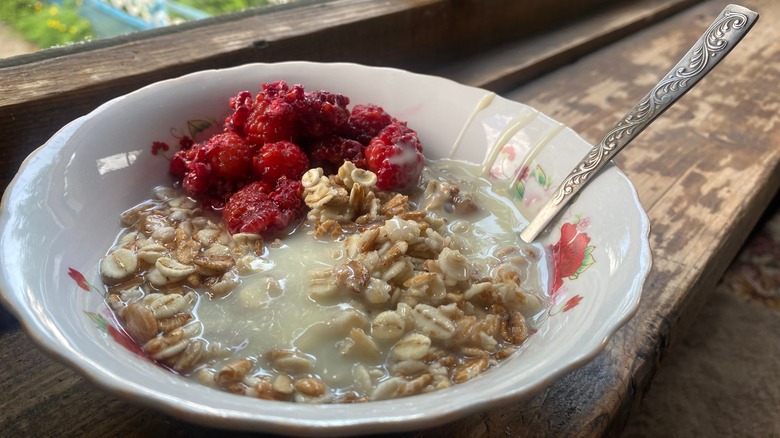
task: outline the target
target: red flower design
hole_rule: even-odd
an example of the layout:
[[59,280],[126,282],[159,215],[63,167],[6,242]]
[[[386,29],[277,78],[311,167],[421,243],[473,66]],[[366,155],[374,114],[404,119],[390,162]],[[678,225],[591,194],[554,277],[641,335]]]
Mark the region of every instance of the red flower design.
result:
[[159,141],[153,141],[151,149],[151,153],[154,155],[158,155],[161,151],[165,152],[169,150],[169,145],[163,142]]
[[501,152],[506,154],[508,159],[512,161],[514,161],[516,157],[516,153],[515,146],[510,144],[511,145],[507,145],[502,148]]
[[68,268],[68,274],[77,284],[80,288],[88,292],[90,291],[90,285],[87,281],[85,277],[78,271],[72,268]]
[[107,325],[106,328],[107,331],[112,337],[116,342],[128,350],[142,357],[146,358],[146,354],[138,344],[127,334],[122,330],[118,329],[111,325]]
[[579,295],[575,295],[567,301],[563,307],[562,311],[565,312],[572,309],[573,308],[579,304],[582,299],[583,298]]
[[519,181],[524,181],[527,179],[530,174],[530,169],[528,166],[524,166],[517,171],[518,174],[516,179]]
[[134,341],[126,331],[119,326],[117,321],[113,315],[109,310],[106,310],[107,317],[97,313],[85,311],[85,314],[96,324],[99,329],[108,334],[119,344],[131,352],[148,359],[148,357],[142,349],[140,345]]
[[562,285],[563,279],[574,275],[581,267],[585,256],[585,252],[590,242],[589,236],[585,233],[580,232],[577,228],[576,224],[566,223],[561,227],[561,236],[558,242],[551,247],[553,261],[554,277],[554,283],[552,289],[552,293],[556,292]]

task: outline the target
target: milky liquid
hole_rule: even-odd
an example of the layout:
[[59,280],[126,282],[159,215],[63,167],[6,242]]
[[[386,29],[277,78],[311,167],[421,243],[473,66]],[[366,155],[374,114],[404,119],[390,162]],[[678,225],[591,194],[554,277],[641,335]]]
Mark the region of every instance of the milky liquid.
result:
[[[290,349],[294,339],[307,327],[317,322],[330,319],[339,312],[338,306],[321,306],[308,297],[309,278],[312,271],[330,267],[335,263],[334,254],[340,247],[339,242],[317,240],[301,229],[283,239],[278,247],[267,247],[263,256],[252,263],[258,272],[243,278],[241,286],[226,296],[218,298],[202,297],[196,311],[204,326],[203,337],[210,341],[216,341],[239,349],[242,355],[259,356],[271,349]],[[267,288],[268,278],[277,281],[280,288]]]
[[[503,191],[497,191],[486,178],[479,176],[482,166],[453,160],[441,160],[430,163],[425,170],[425,178],[455,183],[462,191],[467,190],[474,194],[481,210],[467,217],[461,217],[453,212],[437,212],[448,221],[447,228],[453,236],[457,236],[466,243],[459,251],[474,261],[483,260],[499,247],[511,245],[521,247],[535,248],[540,252],[542,248],[527,244],[520,239],[518,233],[528,223],[511,198]],[[531,269],[528,274],[533,276],[532,284],[538,284],[541,289],[541,273]],[[544,266],[537,266],[540,270]]]
[[[201,297],[196,312],[204,327],[202,337],[211,342],[218,342],[234,349],[233,357],[211,366],[216,369],[229,360],[250,356],[258,358],[271,349],[295,349],[315,359],[314,373],[319,375],[331,388],[345,390],[353,383],[352,369],[357,359],[339,354],[339,343],[345,338],[344,333],[335,333],[329,327],[329,322],[348,311],[367,312],[360,303],[341,303],[326,307],[309,298],[307,291],[312,272],[333,267],[342,261],[341,242],[315,239],[307,227],[303,226],[294,233],[282,239],[280,245],[267,247],[265,254],[253,263],[257,273],[244,277],[240,286],[223,298]],[[495,192],[488,180],[479,177],[480,166],[448,160],[427,163],[424,178],[447,181],[460,187],[461,191],[473,192],[481,210],[466,217],[444,211],[434,212],[447,221],[446,228],[456,243],[455,247],[471,261],[478,270],[489,274],[492,255],[499,247],[526,247],[542,255],[543,248],[526,244],[517,235],[527,222],[509,197],[502,193]],[[547,270],[543,255],[539,261],[529,263],[524,276],[523,289],[538,298],[539,305],[529,307],[526,317],[531,318],[541,310],[547,285]],[[363,364],[381,371],[390,346],[378,341],[384,352],[380,362]],[[268,290],[268,276],[278,281],[281,289]]]

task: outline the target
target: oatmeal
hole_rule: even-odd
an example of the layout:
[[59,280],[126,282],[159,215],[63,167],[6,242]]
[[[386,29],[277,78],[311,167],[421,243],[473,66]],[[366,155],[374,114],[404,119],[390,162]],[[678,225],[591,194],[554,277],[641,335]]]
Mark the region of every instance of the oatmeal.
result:
[[348,162],[332,177],[325,177],[320,169],[309,170],[302,178],[304,200],[310,208],[307,221],[287,237],[264,243],[258,235],[231,234],[189,198],[172,190],[157,190],[156,199],[129,210],[122,218],[128,226],[100,267],[104,278],[118,283],[110,287],[109,303],[150,357],[209,385],[244,394],[270,397],[276,399],[315,402],[374,400],[435,390],[471,379],[511,354],[530,334],[527,321],[542,308],[545,275],[539,249],[523,244],[512,232],[518,212],[499,195],[491,194],[488,181],[470,180],[462,163],[435,163],[426,170],[424,188],[410,201],[407,195],[375,190],[376,178]]
[[266,83],[256,99],[242,92],[230,101],[233,112],[226,120],[225,131],[199,144],[185,138],[171,161],[171,173],[182,187],[156,189],[152,199],[128,210],[120,218],[124,228],[99,267],[109,293],[107,301],[131,336],[151,359],[209,386],[254,397],[297,402],[356,402],[399,397],[436,390],[470,380],[517,351],[531,333],[530,323],[543,308],[547,273],[541,248],[523,243],[516,234],[522,217],[512,201],[494,191],[473,166],[448,160],[425,164],[416,132],[375,105],[357,105],[350,114],[346,97],[321,91],[306,94],[302,87]]

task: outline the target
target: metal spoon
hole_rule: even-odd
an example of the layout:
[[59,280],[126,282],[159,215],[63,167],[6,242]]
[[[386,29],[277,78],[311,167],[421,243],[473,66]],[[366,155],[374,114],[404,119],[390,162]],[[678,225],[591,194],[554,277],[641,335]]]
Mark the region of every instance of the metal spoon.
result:
[[694,45],[670,72],[604,136],[577,165],[563,181],[552,198],[548,201],[530,223],[520,234],[521,240],[531,243],[567,205],[577,193],[591,181],[604,167],[615,156],[659,116],[695,85],[701,79],[713,69],[748,32],[758,19],[758,13],[738,5],[728,5]]

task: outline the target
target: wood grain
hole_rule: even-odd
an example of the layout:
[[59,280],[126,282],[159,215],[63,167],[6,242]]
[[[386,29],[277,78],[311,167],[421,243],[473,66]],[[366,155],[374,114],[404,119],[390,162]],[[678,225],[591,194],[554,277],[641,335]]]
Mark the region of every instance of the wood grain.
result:
[[[467,417],[435,429],[411,433],[406,436],[460,437],[483,436],[617,436],[632,408],[647,389],[664,356],[694,317],[699,307],[737,251],[780,184],[780,134],[776,129],[780,96],[780,29],[772,24],[780,20],[780,3],[773,0],[755,0],[745,5],[759,11],[763,17],[741,45],[698,86],[624,151],[618,162],[636,186],[652,223],[651,244],[655,264],[647,281],[638,313],[592,362],[563,377],[535,396],[504,408]],[[671,67],[728,2],[710,0],[591,54],[567,66],[504,94],[537,108],[581,133],[587,140],[594,141],[628,109]],[[17,327],[0,333],[0,436],[89,436],[123,435],[208,436],[213,434],[243,436],[199,427],[121,400],[97,388],[68,369],[44,356]]]
[[518,39],[455,62],[434,69],[433,73],[448,77],[458,82],[469,84],[499,92],[506,92],[547,72],[560,67],[597,49],[659,21],[700,1],[661,0],[648,2],[644,1],[622,3],[614,7],[576,21],[555,32],[544,33],[526,38]]

